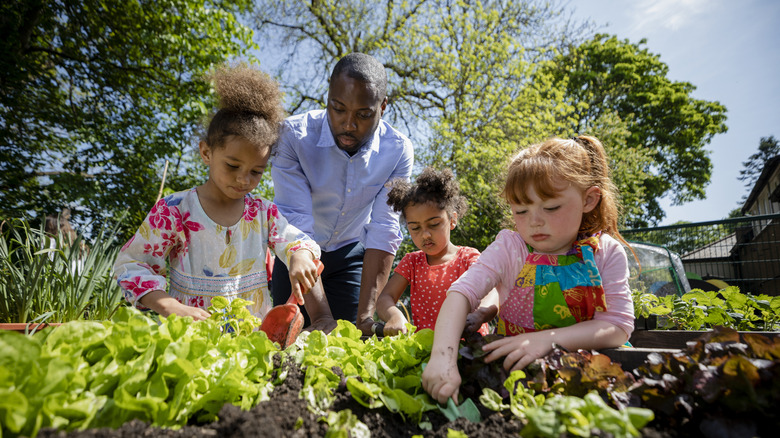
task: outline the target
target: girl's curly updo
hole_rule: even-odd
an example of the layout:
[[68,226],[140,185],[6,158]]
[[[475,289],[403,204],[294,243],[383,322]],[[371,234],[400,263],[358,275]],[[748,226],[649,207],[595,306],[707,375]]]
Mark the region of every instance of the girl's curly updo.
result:
[[466,198],[460,194],[459,185],[452,171],[448,169],[439,171],[427,166],[416,179],[416,183],[412,184],[404,180],[399,179],[392,182],[392,187],[388,194],[388,205],[403,216],[404,210],[407,206],[427,203],[431,203],[441,209],[446,211],[452,218],[455,214],[459,219],[466,213],[467,207]]
[[222,147],[227,137],[235,135],[245,138],[258,147],[270,147],[278,140],[282,120],[285,116],[282,106],[282,95],[277,82],[264,72],[242,63],[232,66],[222,65],[210,77],[215,87],[219,100],[219,109],[210,122],[204,140],[212,149]]

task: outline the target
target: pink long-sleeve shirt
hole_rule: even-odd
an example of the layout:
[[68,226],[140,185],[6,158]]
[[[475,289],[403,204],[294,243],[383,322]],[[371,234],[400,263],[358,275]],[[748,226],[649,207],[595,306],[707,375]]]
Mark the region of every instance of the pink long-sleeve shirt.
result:
[[[499,294],[500,305],[505,302],[522,268],[529,253],[527,246],[519,233],[509,230],[502,230],[493,243],[489,245],[474,264],[457,280],[453,283],[448,292],[456,292],[465,296],[469,301],[472,311],[479,305],[480,301],[491,289],[496,288]],[[606,234],[601,234],[599,248],[595,255],[596,264],[602,279],[607,309],[603,312],[595,312],[594,319],[606,321],[622,329],[630,336],[634,327],[634,310],[628,281],[629,277],[627,258],[624,248],[617,240]]]

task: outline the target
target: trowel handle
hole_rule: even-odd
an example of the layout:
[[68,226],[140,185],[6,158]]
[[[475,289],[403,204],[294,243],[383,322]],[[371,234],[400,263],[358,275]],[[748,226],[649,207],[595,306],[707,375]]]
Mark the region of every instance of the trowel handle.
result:
[[[324,269],[324,265],[322,263],[319,259],[314,259],[316,260],[312,260],[317,268],[317,277],[319,277],[322,273]],[[299,304],[293,293],[291,293],[286,303],[289,304]]]

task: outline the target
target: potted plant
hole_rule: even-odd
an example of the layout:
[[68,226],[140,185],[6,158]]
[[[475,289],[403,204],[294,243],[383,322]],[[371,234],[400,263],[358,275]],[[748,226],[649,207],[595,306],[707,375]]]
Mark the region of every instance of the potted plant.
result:
[[9,219],[0,224],[0,329],[14,330],[27,333],[69,321],[86,319],[97,320],[108,319],[123,302],[121,291],[112,278],[113,264],[119,248],[115,238],[117,229],[101,228],[88,246],[82,236],[47,233],[43,226],[35,228],[25,219]]

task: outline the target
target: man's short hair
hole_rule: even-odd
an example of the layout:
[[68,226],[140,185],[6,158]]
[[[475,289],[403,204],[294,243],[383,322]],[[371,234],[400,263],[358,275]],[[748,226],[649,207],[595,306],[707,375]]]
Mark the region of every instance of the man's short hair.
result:
[[339,60],[335,66],[330,78],[331,82],[341,74],[345,74],[349,77],[375,86],[380,99],[385,99],[387,90],[387,75],[384,66],[375,58],[369,55],[362,53],[355,52],[346,55]]

